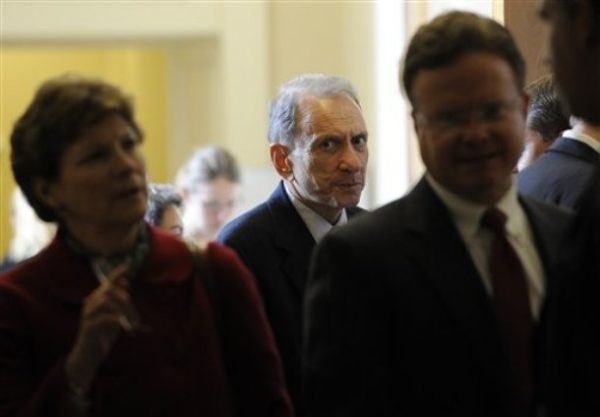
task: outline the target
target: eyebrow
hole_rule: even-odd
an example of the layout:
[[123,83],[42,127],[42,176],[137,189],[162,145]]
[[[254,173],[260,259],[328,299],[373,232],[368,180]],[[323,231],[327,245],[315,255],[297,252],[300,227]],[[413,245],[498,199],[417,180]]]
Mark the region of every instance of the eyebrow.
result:
[[351,139],[365,138],[366,140],[368,137],[368,132],[364,131],[352,136]]

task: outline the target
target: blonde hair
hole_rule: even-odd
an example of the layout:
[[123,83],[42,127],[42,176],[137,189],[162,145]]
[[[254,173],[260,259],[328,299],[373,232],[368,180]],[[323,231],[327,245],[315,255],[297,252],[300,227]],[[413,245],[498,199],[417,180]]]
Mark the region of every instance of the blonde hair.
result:
[[229,152],[223,148],[218,146],[210,146],[203,148],[198,148],[180,169],[176,177],[176,187],[180,190],[194,190],[201,184],[210,182],[218,178],[222,177],[233,183],[240,183],[240,174],[238,164],[234,156]]

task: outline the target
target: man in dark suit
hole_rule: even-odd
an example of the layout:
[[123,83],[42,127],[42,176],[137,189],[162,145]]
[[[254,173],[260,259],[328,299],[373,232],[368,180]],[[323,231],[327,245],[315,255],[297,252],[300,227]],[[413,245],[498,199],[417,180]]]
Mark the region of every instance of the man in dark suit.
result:
[[453,12],[440,16],[418,30],[408,46],[402,77],[404,88],[413,108],[412,115],[427,173],[408,195],[356,220],[325,237],[317,247],[306,290],[305,347],[308,410],[311,417],[398,416],[493,417],[534,415],[538,399],[536,330],[542,320],[545,295],[551,285],[552,263],[567,215],[559,209],[517,195],[511,174],[522,150],[527,100],[524,88],[524,62],[509,32],[493,20],[469,13]]
[[573,118],[574,122],[573,128],[564,132],[537,161],[520,173],[518,177],[518,188],[521,193],[546,202],[563,206],[569,209],[579,210],[586,193],[595,177],[600,161],[600,129],[595,127],[580,119]]
[[[600,162],[596,159],[594,172],[587,175],[586,186],[578,185],[576,178],[571,184],[581,189],[575,220],[561,250],[564,257],[564,269],[555,300],[550,305],[549,311],[557,317],[555,326],[551,326],[559,348],[556,361],[560,366],[551,395],[556,400],[548,415],[555,416],[600,416],[600,354],[600,312],[598,298],[600,291]],[[600,140],[600,83],[597,78],[600,73],[600,3],[596,0],[541,0],[539,14],[549,27],[548,38],[550,45],[552,67],[568,109],[572,114],[585,122],[590,148],[595,148],[597,157]],[[592,160],[594,151],[587,151]]]
[[300,369],[301,357],[302,302],[310,255],[315,243],[335,225],[341,225],[361,210],[355,207],[359,201],[364,184],[368,157],[367,131],[358,99],[353,87],[345,80],[339,77],[312,74],[301,76],[282,85],[278,95],[272,102],[269,117],[269,130],[270,154],[273,165],[282,180],[268,200],[225,226],[218,239],[235,250],[256,277],[283,361],[286,378],[297,416],[304,416],[301,373]]

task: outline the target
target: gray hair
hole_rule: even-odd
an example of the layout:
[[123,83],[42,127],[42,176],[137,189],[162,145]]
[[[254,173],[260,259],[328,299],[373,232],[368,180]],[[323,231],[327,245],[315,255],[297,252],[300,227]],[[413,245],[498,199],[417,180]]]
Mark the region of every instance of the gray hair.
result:
[[546,75],[532,82],[526,86],[526,91],[530,96],[530,101],[528,107],[528,112],[526,121],[527,127],[539,133],[543,140],[547,142],[553,142],[562,132],[570,127],[569,118],[562,105],[559,91],[552,75]]
[[145,218],[148,222],[154,225],[159,226],[163,218],[165,212],[168,207],[173,206],[181,209],[182,203],[182,198],[177,192],[174,186],[170,184],[161,184],[153,183],[148,185],[148,206]]
[[293,149],[297,123],[296,116],[296,109],[298,101],[304,96],[327,97],[346,95],[350,97],[356,104],[360,106],[358,96],[353,86],[346,79],[336,76],[320,74],[304,74],[281,85],[278,94],[270,104],[269,117],[269,124],[268,139],[270,143],[281,143]]
[[217,146],[211,146],[209,147],[197,149],[177,174],[176,185],[179,190],[188,190],[196,188],[199,184],[209,182],[218,178],[222,177],[234,183],[240,183],[240,173],[238,164],[235,158],[226,150]]

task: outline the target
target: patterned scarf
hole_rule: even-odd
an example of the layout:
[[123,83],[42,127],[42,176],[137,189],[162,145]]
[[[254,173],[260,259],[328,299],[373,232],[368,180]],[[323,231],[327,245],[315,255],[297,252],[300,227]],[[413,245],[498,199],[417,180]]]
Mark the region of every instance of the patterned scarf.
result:
[[64,238],[67,244],[73,251],[89,260],[92,268],[98,279],[102,282],[112,270],[122,264],[129,264],[129,279],[131,280],[136,277],[149,251],[149,236],[144,222],[141,222],[138,237],[133,248],[127,252],[107,257],[98,256],[90,251],[68,231],[66,227],[60,227],[59,232]]

